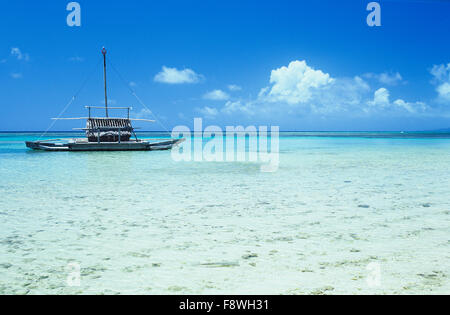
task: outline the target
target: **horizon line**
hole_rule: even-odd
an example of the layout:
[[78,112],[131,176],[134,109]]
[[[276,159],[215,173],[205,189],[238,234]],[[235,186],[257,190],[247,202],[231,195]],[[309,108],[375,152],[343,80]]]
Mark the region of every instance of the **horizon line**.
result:
[[[426,130],[413,130],[409,131],[399,130],[280,130],[279,133],[294,132],[343,132],[355,133],[358,132],[382,132],[405,133],[429,132],[450,132],[450,128],[440,128],[442,129]],[[44,130],[30,131],[17,130],[9,131],[4,131],[0,130],[0,133],[45,133],[49,134],[54,133],[84,133],[81,131],[73,131],[75,130],[66,131],[62,130],[58,131],[51,131],[45,132]],[[162,131],[141,130],[136,133],[146,132],[163,133],[170,133],[172,132],[161,130]],[[272,132],[268,130],[269,133]],[[196,131],[191,131],[194,132]]]

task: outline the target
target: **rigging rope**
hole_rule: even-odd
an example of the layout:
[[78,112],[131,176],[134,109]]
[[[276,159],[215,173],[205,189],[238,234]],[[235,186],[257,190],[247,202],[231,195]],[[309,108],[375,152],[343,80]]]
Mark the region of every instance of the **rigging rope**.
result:
[[130,83],[129,81],[125,80],[119,72],[111,62],[109,59],[107,62],[112,68],[118,76],[123,83],[127,86],[131,93],[144,108],[150,112],[150,113],[158,124],[171,136],[172,133],[169,130],[158,118],[153,112],[153,111],[149,109],[137,95],[135,91],[131,88]]
[[55,124],[60,117],[65,113],[70,106],[75,100],[81,92],[96,70],[98,66],[98,65],[102,60],[103,59],[99,59],[99,60],[92,72],[91,71],[85,80],[75,94],[62,110],[57,117],[57,119],[53,120],[49,127],[46,130],[39,138],[38,141],[42,139],[49,131]]

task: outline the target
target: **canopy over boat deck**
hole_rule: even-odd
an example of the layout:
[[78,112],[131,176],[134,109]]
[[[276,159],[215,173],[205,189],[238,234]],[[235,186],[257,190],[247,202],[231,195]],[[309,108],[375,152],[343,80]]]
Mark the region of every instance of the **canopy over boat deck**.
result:
[[[85,108],[89,110],[89,117],[69,118],[52,118],[55,120],[86,120],[86,128],[74,128],[74,130],[83,130],[86,132],[86,136],[89,142],[118,142],[129,141],[133,134],[137,141],[137,137],[134,131],[135,129],[132,125],[132,121],[137,121],[154,122],[154,120],[140,119],[133,119],[129,118],[132,107],[104,107],[86,106]],[[126,118],[95,117],[91,117],[91,109],[118,110],[126,109],[128,114]]]

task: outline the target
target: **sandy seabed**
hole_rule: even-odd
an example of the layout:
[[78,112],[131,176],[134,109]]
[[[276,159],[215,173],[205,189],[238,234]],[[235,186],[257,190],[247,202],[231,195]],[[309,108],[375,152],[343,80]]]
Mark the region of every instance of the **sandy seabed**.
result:
[[[262,173],[258,163],[173,162],[169,152],[74,153],[39,153],[26,151],[19,136],[9,135],[0,144],[0,294],[450,294],[450,139],[409,139],[311,138],[285,137],[280,140],[280,167],[276,173]],[[69,286],[73,265],[80,267],[80,286]]]

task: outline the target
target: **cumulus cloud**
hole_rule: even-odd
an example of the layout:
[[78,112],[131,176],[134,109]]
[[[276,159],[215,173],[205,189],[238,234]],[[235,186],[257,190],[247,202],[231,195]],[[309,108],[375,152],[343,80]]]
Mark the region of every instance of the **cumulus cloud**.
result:
[[171,84],[183,84],[185,83],[192,84],[200,82],[203,76],[196,73],[190,69],[179,70],[176,68],[170,68],[163,65],[162,71],[155,75],[154,81],[162,83]]
[[374,98],[373,100],[368,102],[369,105],[371,106],[384,107],[388,107],[390,103],[389,98],[390,98],[390,94],[389,91],[385,88],[381,88],[377,90],[376,90],[374,94]]
[[370,92],[370,86],[361,77],[357,76],[353,78],[336,78],[330,85],[320,89],[315,90],[311,99],[306,105],[305,109],[317,114],[326,115],[338,112],[357,112],[362,110],[362,105]]
[[403,81],[403,78],[400,73],[396,72],[397,73],[391,73],[385,72],[383,73],[378,73],[380,74],[374,73],[367,73],[362,76],[365,78],[370,79],[374,79],[385,85],[396,85]]
[[357,76],[353,78],[333,78],[327,73],[321,70],[317,70],[307,65],[306,61],[292,61],[288,67],[283,67],[273,70],[271,74],[270,82],[272,86],[265,87],[260,92],[257,100],[260,104],[258,107],[266,112],[274,111],[274,109],[267,108],[267,104],[273,103],[278,108],[283,107],[283,103],[289,105],[285,110],[290,112],[294,111],[305,114],[309,112],[324,115],[342,111],[361,110],[359,108],[370,89],[369,85],[362,78]]
[[206,93],[203,97],[204,99],[213,100],[225,100],[229,99],[229,95],[223,91],[218,89]]
[[320,70],[316,70],[308,66],[305,61],[293,61],[286,67],[284,66],[272,71],[270,79],[272,86],[262,89],[260,93],[260,97],[264,97],[268,102],[285,102],[289,104],[293,104],[304,103],[310,100],[315,89],[326,87],[334,81],[329,75]]
[[437,90],[441,98],[445,99],[446,100],[450,100],[450,83],[446,82],[438,86]]
[[404,110],[410,113],[414,113],[421,112],[425,111],[427,109],[427,105],[422,102],[407,102],[401,99],[397,99],[397,100],[391,103],[390,100],[390,95],[389,91],[385,88],[381,88],[375,91],[373,100],[368,102],[369,106],[373,107],[377,110],[387,110],[385,109],[394,110]]
[[436,91],[438,92],[439,99],[446,102],[450,102],[450,62],[449,64],[435,65],[430,71],[434,78],[434,81],[437,85]]
[[[422,102],[408,102],[399,98],[393,102],[390,99],[390,91],[384,88],[373,91],[369,84],[360,75],[352,78],[334,77],[324,71],[310,67],[305,61],[293,61],[287,66],[274,69],[271,73],[269,85],[261,89],[258,97],[250,99],[240,99],[226,102],[219,111],[225,114],[239,114],[268,116],[276,114],[291,115],[320,115],[321,117],[339,114],[366,116],[371,113],[391,112],[406,113],[412,114],[424,111],[428,109],[427,105]],[[392,82],[397,75],[393,75],[389,80],[383,77],[388,82]]]
[[29,61],[29,55],[25,53],[21,53],[23,52],[17,47],[13,47],[12,49],[11,47],[11,56],[15,57],[18,61],[19,60]]

